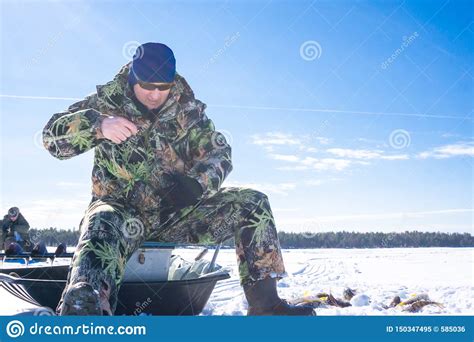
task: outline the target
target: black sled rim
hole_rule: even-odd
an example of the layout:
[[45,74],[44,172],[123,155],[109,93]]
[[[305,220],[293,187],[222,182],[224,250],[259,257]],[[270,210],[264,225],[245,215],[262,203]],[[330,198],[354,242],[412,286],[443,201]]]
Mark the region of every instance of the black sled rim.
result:
[[[115,315],[138,315],[142,314],[159,315],[197,315],[201,313],[218,281],[230,278],[229,273],[223,273],[210,276],[189,280],[142,282],[124,282],[119,291]],[[65,286],[67,280],[52,279],[53,275],[67,274],[69,265],[40,267],[0,269],[0,286],[8,292],[18,298],[32,304],[50,308],[55,310]],[[13,272],[17,273],[20,277],[6,275]],[[41,277],[47,279],[37,279]]]

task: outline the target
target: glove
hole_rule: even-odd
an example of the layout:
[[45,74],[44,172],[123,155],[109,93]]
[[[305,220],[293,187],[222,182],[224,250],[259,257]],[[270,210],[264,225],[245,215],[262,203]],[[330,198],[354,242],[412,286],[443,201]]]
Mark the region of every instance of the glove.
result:
[[10,230],[10,227],[12,222],[10,220],[6,219],[5,218],[5,222],[4,220],[2,227],[2,230],[4,234],[8,234]]
[[204,191],[200,183],[195,179],[182,174],[171,174],[172,185],[166,189],[162,191],[162,197],[166,205],[172,206],[177,209],[180,209],[189,206],[193,205],[198,202]]

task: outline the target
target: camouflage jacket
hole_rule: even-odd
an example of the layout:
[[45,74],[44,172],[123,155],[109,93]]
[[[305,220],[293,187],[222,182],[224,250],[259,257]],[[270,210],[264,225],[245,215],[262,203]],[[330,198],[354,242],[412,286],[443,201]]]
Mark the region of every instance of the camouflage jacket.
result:
[[[223,135],[215,130],[212,122],[205,114],[206,105],[194,97],[194,93],[184,78],[177,74],[168,98],[157,114],[151,116],[147,109],[136,104],[133,98],[133,91],[126,80],[130,64],[126,64],[112,80],[103,86],[97,86],[97,92],[70,106],[67,111],[54,114],[43,130],[43,143],[47,150],[56,158],[67,159],[95,148],[94,165],[92,173],[92,198],[119,200],[142,210],[156,210],[160,205],[160,191],[172,185],[169,175],[173,173],[182,173],[195,179],[203,186],[204,196],[209,196],[217,191],[225,178],[232,169],[231,150]],[[119,145],[102,137],[100,127],[103,119],[109,115],[126,117],[138,127],[138,133]]]
[[9,235],[7,234],[13,235],[13,232],[17,232],[23,237],[27,237],[28,235],[28,231],[30,227],[28,222],[27,221],[21,213],[20,212],[16,220],[14,221],[11,220],[8,215],[5,215],[3,219],[1,224],[3,233]]

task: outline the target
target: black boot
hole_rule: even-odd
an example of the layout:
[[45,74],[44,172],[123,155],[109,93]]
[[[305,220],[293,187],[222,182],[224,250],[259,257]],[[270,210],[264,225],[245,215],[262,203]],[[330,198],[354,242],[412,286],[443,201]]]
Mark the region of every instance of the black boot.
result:
[[273,315],[282,316],[315,316],[316,314],[312,306],[306,305],[291,305],[286,301],[280,298],[279,297],[277,291],[277,280],[274,278],[268,278],[249,284],[243,286],[245,295],[248,302],[248,307],[247,316],[269,316]]
[[100,300],[98,292],[94,290],[90,284],[85,282],[79,282],[79,283],[72,285],[65,294],[63,300],[58,309],[58,314],[62,316],[83,316],[90,315],[99,316],[103,313],[100,307]]

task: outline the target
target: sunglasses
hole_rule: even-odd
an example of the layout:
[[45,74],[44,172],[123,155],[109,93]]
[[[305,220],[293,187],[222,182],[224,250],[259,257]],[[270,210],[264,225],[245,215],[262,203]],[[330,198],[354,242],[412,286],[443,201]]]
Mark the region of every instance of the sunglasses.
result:
[[160,84],[154,83],[147,83],[149,82],[138,81],[139,86],[144,89],[150,91],[157,89],[161,91],[164,91],[170,89],[173,85],[175,83],[158,83]]

